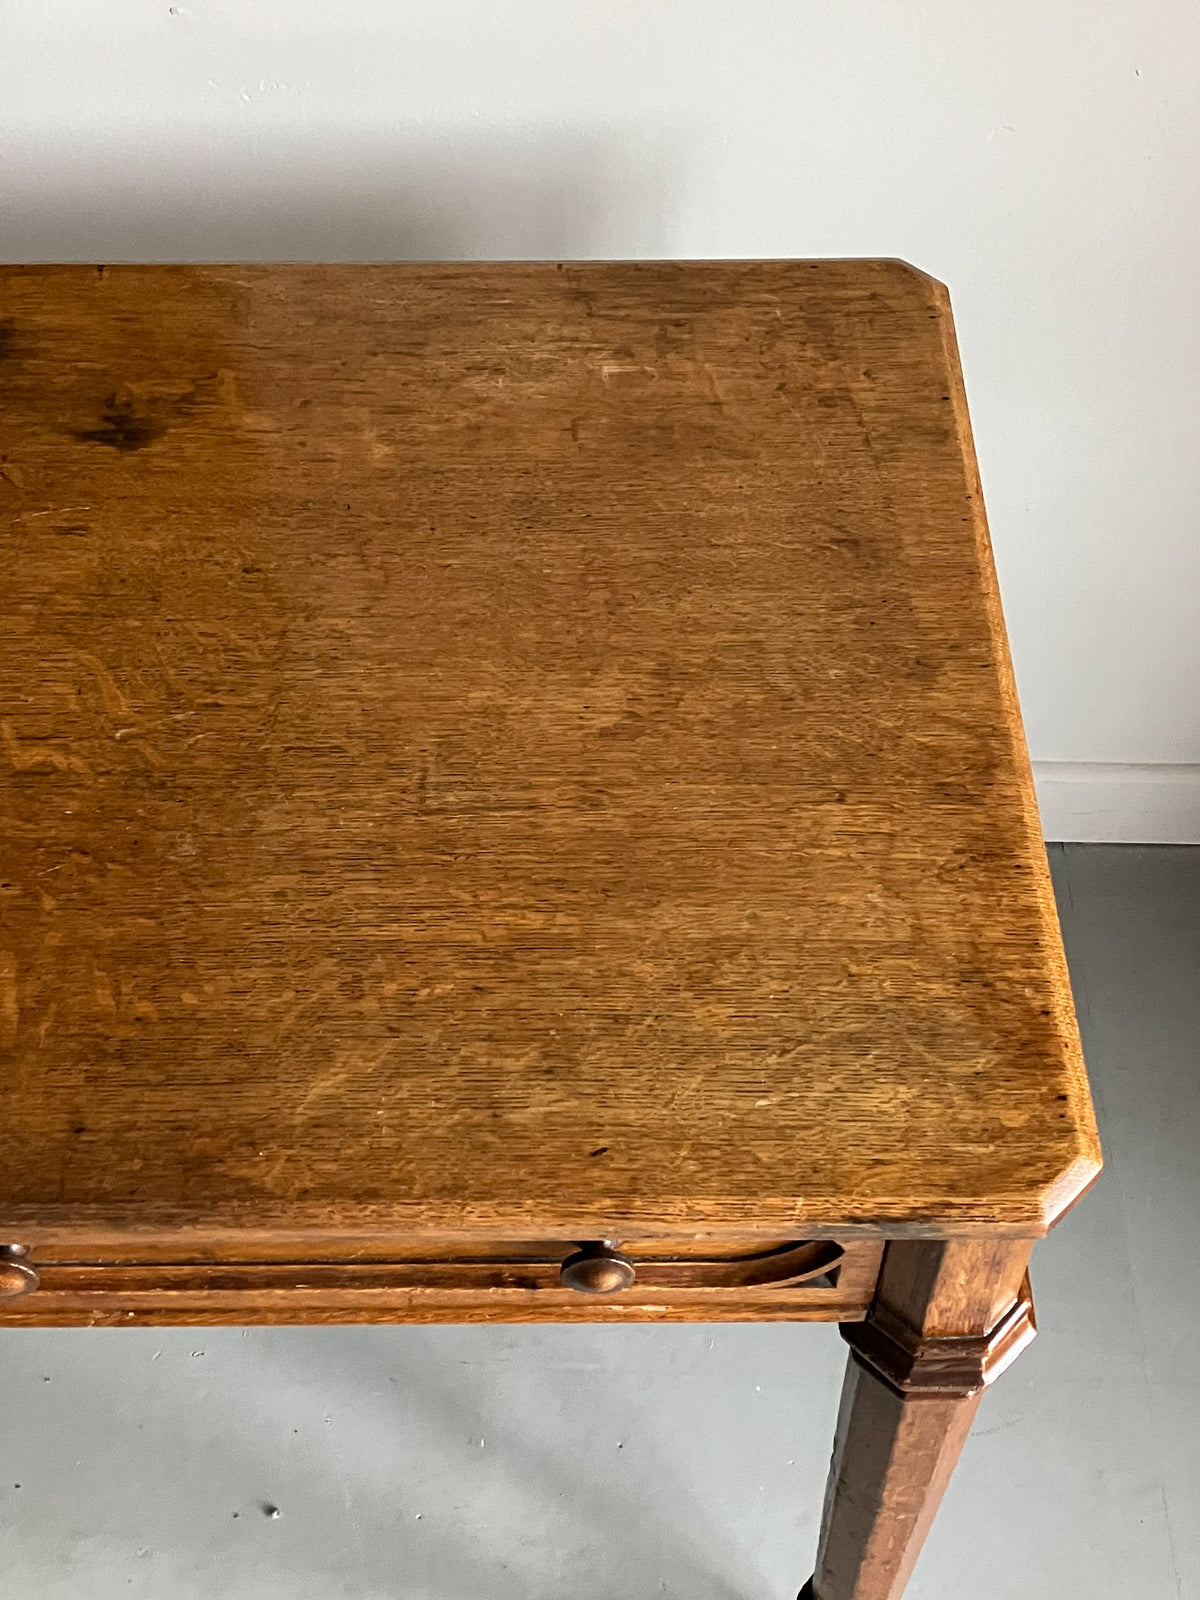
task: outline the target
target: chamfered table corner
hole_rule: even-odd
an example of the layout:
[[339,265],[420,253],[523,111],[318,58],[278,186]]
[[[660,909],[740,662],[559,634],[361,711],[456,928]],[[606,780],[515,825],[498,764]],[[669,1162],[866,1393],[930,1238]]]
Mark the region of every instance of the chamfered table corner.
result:
[[837,1320],[850,1348],[812,1600],[898,1600],[983,1392],[1034,1335],[1029,1251],[1100,1170],[1095,1131],[1008,655],[947,290],[906,262],[837,260],[0,267],[0,531],[6,554],[0,637],[0,1326],[253,1322]]

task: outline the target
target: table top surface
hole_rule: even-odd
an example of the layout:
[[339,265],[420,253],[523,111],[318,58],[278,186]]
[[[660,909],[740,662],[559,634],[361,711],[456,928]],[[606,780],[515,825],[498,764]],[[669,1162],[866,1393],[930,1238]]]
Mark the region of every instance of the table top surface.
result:
[[720,1235],[882,1226],[892,1232],[1041,1231],[1094,1176],[1098,1152],[1010,675],[945,290],[901,262],[10,268],[0,270],[0,510],[6,575],[0,600],[0,946],[0,1218],[59,1231],[257,1230],[362,1240],[412,1228],[508,1237],[550,1221],[585,1238],[670,1230]]

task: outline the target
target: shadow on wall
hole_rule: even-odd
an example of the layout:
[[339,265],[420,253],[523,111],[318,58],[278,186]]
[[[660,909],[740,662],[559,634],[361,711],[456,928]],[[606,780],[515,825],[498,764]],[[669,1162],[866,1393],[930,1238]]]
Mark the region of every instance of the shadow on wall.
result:
[[614,132],[549,129],[522,134],[474,128],[387,139],[324,130],[307,140],[262,136],[254,146],[161,149],[142,143],[96,153],[47,151],[36,173],[8,174],[0,223],[0,257],[8,261],[132,261],[520,259],[666,255],[663,163]]

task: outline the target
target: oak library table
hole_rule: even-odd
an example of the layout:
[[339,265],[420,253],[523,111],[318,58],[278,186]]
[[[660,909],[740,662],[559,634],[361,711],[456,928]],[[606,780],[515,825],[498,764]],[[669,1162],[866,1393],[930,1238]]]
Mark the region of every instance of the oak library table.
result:
[[815,1576],[803,1591],[817,1600],[898,1600],[985,1387],[1032,1337],[1029,1250],[1099,1171],[1099,1155],[1001,621],[946,290],[902,262],[872,261],[316,266],[36,267],[0,269],[0,741],[0,1044],[0,1325],[779,1320],[840,1322],[850,1353]]

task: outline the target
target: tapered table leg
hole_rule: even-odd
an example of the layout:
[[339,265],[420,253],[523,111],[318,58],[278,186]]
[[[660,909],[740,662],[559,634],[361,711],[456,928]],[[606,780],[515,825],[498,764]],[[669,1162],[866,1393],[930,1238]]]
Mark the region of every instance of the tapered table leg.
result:
[[826,1499],[816,1571],[800,1600],[900,1600],[978,1407],[982,1391],[1032,1337],[1034,1324],[1025,1271],[1030,1248],[1029,1241],[899,1241],[888,1245],[876,1297],[865,1323],[843,1325],[843,1335],[851,1346]]

